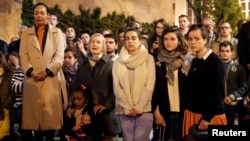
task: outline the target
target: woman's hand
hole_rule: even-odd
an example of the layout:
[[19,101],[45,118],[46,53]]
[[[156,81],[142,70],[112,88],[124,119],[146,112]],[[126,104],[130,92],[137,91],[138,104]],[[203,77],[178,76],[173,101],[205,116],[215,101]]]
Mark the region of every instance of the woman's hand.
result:
[[128,114],[125,114],[130,117],[135,117],[136,116],[134,108],[133,108],[129,110]]
[[46,71],[42,71],[38,72],[33,71],[31,74],[32,78],[33,78],[37,81],[44,81],[48,75],[47,75]]
[[75,109],[71,108],[70,107],[67,111],[67,116],[71,118],[71,116],[75,113]]
[[94,112],[96,113],[100,113],[104,110],[107,109],[102,105],[95,105],[94,108]]
[[143,112],[136,109],[134,109],[134,112],[135,116],[138,116],[143,114]]
[[166,124],[166,123],[164,119],[159,110],[159,107],[157,106],[154,112],[155,124],[156,124],[160,126],[164,126],[165,128]]
[[73,127],[72,129],[73,131],[77,131],[82,128],[81,127],[80,125],[79,125],[77,125]]
[[209,122],[205,120],[201,120],[201,121],[198,126],[198,129],[203,130],[207,130],[208,129],[208,125],[211,124]]
[[144,113],[134,108],[133,108],[131,109],[130,109],[128,114],[126,115],[130,117],[135,117],[143,114]]

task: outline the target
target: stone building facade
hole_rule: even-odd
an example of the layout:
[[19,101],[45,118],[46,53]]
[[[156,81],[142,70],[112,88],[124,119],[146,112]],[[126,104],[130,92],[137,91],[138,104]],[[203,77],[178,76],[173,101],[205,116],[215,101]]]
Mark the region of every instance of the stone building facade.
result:
[[[42,2],[46,3],[50,7],[54,7],[57,3],[60,9],[64,12],[67,10],[71,10],[75,15],[79,14],[79,4],[86,9],[92,9],[96,7],[100,7],[102,11],[102,16],[104,16],[108,13],[115,11],[118,13],[123,13],[127,16],[133,15],[138,21],[143,22],[151,22],[160,18],[163,18],[171,24],[178,25],[178,16],[182,14],[187,14],[187,7],[186,0],[33,0],[33,3]],[[21,20],[22,0],[0,0],[0,6],[1,4],[0,11],[0,27],[0,38],[4,40],[9,43],[11,37],[16,36],[18,27],[22,23]]]

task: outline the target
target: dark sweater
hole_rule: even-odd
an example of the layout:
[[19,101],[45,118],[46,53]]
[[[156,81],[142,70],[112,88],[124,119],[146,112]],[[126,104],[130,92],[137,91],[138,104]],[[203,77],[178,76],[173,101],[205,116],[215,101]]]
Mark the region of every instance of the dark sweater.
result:
[[[170,107],[170,103],[168,93],[168,87],[166,75],[166,65],[165,63],[161,63],[161,66],[156,66],[156,78],[155,87],[152,99],[152,110],[153,112],[156,108],[158,104],[160,112],[162,115],[166,115],[169,116],[169,117],[165,119],[170,119]],[[185,94],[186,88],[187,75],[186,77],[185,73],[184,75],[180,69],[178,71],[178,78],[179,86],[178,86],[180,94],[179,93],[180,101],[180,112],[183,112],[184,103],[183,96]]]
[[204,60],[205,59],[199,59],[197,58],[193,59],[192,65],[188,75],[188,85],[186,97],[185,96],[187,106],[186,109],[196,113],[202,114],[203,119],[209,122],[216,115],[225,113],[224,112],[224,76],[225,74],[222,62],[216,54],[212,53]]

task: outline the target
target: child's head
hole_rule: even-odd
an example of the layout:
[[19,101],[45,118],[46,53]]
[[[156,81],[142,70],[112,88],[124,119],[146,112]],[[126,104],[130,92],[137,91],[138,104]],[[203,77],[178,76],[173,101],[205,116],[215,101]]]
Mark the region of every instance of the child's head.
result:
[[84,105],[88,102],[89,98],[89,90],[87,89],[79,88],[75,90],[73,94],[73,102],[76,109],[80,109],[84,107]]
[[76,49],[74,48],[66,48],[64,52],[64,64],[66,67],[70,67],[74,66],[74,65],[78,60],[78,54]]
[[11,70],[16,70],[20,65],[19,58],[19,54],[16,52],[11,52],[8,57],[8,64]]

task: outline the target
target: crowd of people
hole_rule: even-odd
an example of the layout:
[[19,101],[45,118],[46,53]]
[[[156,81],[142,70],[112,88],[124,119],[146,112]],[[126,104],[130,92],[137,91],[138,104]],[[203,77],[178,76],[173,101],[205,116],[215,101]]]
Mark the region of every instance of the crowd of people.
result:
[[[200,24],[191,25],[187,15],[179,15],[179,26],[169,24],[163,19],[159,19],[155,22],[153,34],[147,35],[142,34],[142,24],[137,21],[131,21],[126,26],[119,29],[117,35],[107,28],[99,33],[91,33],[85,32],[77,39],[74,27],[68,27],[65,33],[57,27],[58,21],[56,14],[49,13],[46,3],[37,3],[34,7],[34,27],[20,26],[18,34],[19,38],[8,44],[0,40],[0,140],[5,141],[53,141],[56,134],[60,137],[60,141],[113,141],[117,140],[132,141],[187,141],[191,138],[190,129],[194,126],[201,130],[207,130],[209,125],[225,125],[229,126],[238,124],[250,126],[250,119],[244,118],[248,113],[250,105],[248,94],[248,81],[250,69],[250,39],[248,35],[250,31],[250,22],[243,20],[239,21],[238,34],[234,38],[229,21],[222,22],[219,26],[219,30],[215,31],[213,20],[205,17]],[[238,119],[235,123],[236,115]]]

